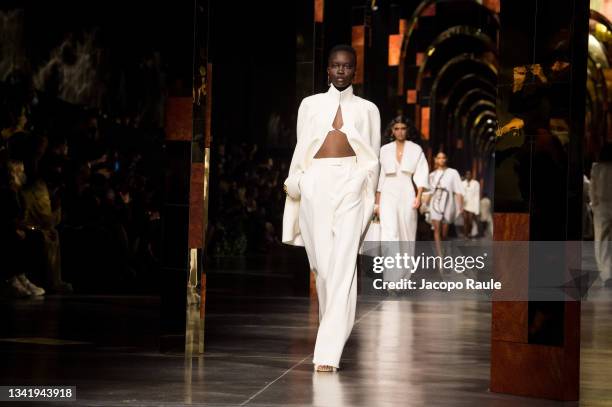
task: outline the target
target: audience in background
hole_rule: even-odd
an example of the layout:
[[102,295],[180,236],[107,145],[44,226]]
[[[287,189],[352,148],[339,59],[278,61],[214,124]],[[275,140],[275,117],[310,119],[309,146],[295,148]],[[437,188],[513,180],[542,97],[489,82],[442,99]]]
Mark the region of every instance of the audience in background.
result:
[[99,112],[72,105],[34,92],[36,98],[30,98],[32,90],[22,84],[13,87],[5,83],[0,85],[0,155],[2,222],[0,268],[2,272],[2,293],[15,297],[53,293],[71,293],[73,289],[84,292],[138,292],[155,290],[155,276],[158,272],[161,234],[160,227],[163,180],[163,131],[158,128],[137,127],[129,117],[110,119]]
[[[23,77],[21,82],[0,83],[0,170],[4,174],[0,183],[2,207],[11,209],[2,212],[2,247],[12,254],[0,258],[4,294],[17,297],[50,293],[91,292],[130,292],[155,289],[155,276],[158,272],[161,247],[161,211],[164,180],[164,158],[163,130],[158,127],[144,127],[131,117],[109,118],[100,112],[69,104],[34,90]],[[278,235],[281,228],[284,193],[279,184],[287,171],[289,157],[274,154],[266,155],[255,144],[219,142],[215,147],[211,176],[207,251],[212,256],[239,256],[263,254],[280,245]],[[25,177],[13,174],[22,167]],[[17,177],[26,183],[13,182]]]
[[218,256],[239,256],[249,254],[264,254],[280,243],[278,234],[281,228],[285,195],[280,185],[287,171],[287,157],[274,157],[260,153],[256,144],[241,143],[233,144],[218,143],[213,159],[214,168],[211,174],[211,196],[209,222],[208,250],[210,254]]
[[33,295],[38,296],[45,294],[45,290],[31,282],[24,271],[29,268],[26,262],[30,259],[29,255],[32,239],[24,218],[23,204],[20,196],[20,192],[25,181],[25,173],[22,161],[5,160],[1,169],[0,196],[0,243],[3,253],[0,274],[6,285],[4,289],[10,296],[19,298]]

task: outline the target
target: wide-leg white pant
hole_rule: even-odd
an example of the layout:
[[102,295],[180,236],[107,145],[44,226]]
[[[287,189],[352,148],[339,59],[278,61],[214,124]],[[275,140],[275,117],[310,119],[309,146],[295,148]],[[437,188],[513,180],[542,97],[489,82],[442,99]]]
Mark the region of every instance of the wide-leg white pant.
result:
[[356,156],[348,157],[314,159],[300,180],[301,201],[300,205],[299,224],[311,268],[316,276],[316,286],[319,303],[319,326],[312,363],[319,365],[328,365],[338,367],[342,352],[354,324],[357,292],[357,257],[360,239],[364,207],[363,196],[367,173],[357,167]]
[[381,241],[414,241],[416,236],[418,217],[417,209],[413,208],[415,193],[412,181],[412,174],[399,171],[397,175],[387,175],[385,178],[385,183],[382,187],[380,198],[380,207]]
[[[382,255],[386,257],[394,257],[399,253],[401,257],[405,253],[409,256],[414,256],[415,242],[418,220],[417,209],[413,208],[415,193],[412,180],[412,174],[399,171],[395,175],[387,175],[380,193],[380,218],[382,249]],[[411,278],[411,270],[406,268],[385,268],[383,275],[384,281],[400,281],[404,278]]]

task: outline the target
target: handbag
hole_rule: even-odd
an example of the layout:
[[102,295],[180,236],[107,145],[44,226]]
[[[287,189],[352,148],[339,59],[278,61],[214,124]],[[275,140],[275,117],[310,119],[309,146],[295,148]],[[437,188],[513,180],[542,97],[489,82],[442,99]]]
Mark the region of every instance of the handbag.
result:
[[375,257],[381,255],[381,227],[379,218],[377,215],[373,215],[372,219],[371,219],[359,251],[359,254]]

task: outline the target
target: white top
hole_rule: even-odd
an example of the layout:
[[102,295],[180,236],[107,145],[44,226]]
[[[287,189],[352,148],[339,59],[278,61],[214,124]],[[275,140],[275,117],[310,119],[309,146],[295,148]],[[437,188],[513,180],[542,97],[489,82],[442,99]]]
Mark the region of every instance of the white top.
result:
[[429,189],[429,184],[428,179],[429,167],[425,156],[420,146],[412,141],[405,141],[401,160],[398,164],[397,157],[397,143],[396,141],[383,145],[380,151],[380,158],[381,168],[378,186],[378,192],[382,191],[386,175],[396,174],[398,169],[402,172],[412,174],[412,178],[417,188]]
[[612,216],[612,162],[598,162],[593,163],[591,171],[590,194],[591,207],[595,213],[610,216]]
[[354,95],[352,85],[340,92],[331,84],[328,91],[304,98],[299,106],[297,121],[297,141],[290,166],[288,176],[284,183],[287,193],[283,218],[282,242],[286,244],[304,246],[300,233],[298,221],[300,197],[299,180],[308,167],[330,131],[339,106],[342,112],[343,125],[339,130],[347,135],[348,141],[356,155],[359,169],[367,172],[366,185],[364,192],[364,218],[362,224],[362,232],[367,227],[374,205],[376,186],[378,180],[380,143],[381,135],[379,110],[374,103]]
[[447,190],[451,193],[457,193],[465,195],[464,187],[460,176],[458,172],[452,168],[448,167],[445,170],[437,169],[430,173],[429,177],[429,181],[431,192],[437,187],[443,188]]
[[484,222],[491,222],[492,220],[491,207],[491,202],[489,198],[485,196],[481,199],[480,204],[480,220]]
[[480,186],[479,182],[473,179],[469,181],[467,179],[462,182],[464,190],[464,210],[472,213],[476,215],[480,214]]
[[[448,167],[444,169],[436,169],[429,175],[430,193],[433,194],[432,200],[429,205],[429,210],[433,218],[440,219],[440,215],[449,223],[454,222],[457,213],[456,194],[464,195],[465,193],[459,173],[454,169]],[[449,193],[444,200],[444,204],[440,207],[436,205],[436,188],[440,188],[445,190]],[[445,195],[443,193],[440,197]]]

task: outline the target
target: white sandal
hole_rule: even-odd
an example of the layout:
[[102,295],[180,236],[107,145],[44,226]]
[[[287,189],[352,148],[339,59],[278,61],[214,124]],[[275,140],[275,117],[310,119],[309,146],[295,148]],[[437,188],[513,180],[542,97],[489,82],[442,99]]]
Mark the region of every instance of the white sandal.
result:
[[317,372],[337,372],[338,370],[338,368],[330,365],[314,365],[314,370]]

